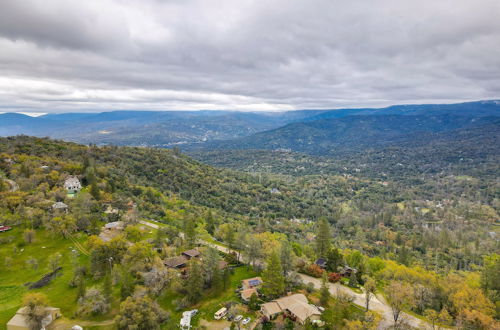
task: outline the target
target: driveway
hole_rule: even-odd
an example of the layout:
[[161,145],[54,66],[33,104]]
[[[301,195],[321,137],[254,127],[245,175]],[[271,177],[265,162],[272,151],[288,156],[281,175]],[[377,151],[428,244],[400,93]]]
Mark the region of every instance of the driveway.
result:
[[[394,324],[392,311],[389,305],[380,297],[373,297],[370,301],[369,309],[381,315],[382,319],[379,324],[378,329],[385,329],[389,328]],[[354,298],[353,303],[364,308],[365,306],[365,295],[355,292],[349,288],[337,283],[329,283],[329,290],[332,295],[336,295],[340,292],[351,296]],[[428,323],[406,313],[402,312],[400,318],[413,327],[420,329],[433,329]],[[304,274],[299,274],[304,283],[312,282],[317,290],[321,287],[321,280]]]

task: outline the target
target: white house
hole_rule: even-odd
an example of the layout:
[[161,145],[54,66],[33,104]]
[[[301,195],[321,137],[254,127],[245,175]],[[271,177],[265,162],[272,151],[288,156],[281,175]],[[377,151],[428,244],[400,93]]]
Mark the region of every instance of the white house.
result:
[[73,176],[67,178],[64,183],[64,188],[67,190],[68,194],[75,194],[79,192],[82,188],[81,184],[78,178]]

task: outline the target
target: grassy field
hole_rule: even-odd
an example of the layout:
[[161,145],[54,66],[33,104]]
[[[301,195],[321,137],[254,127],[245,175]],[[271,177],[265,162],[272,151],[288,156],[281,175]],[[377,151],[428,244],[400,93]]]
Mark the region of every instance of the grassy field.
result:
[[[72,317],[76,308],[76,288],[71,288],[68,284],[73,274],[72,259],[76,259],[81,263],[85,262],[88,257],[80,253],[74,258],[72,250],[77,250],[73,241],[59,237],[52,236],[44,230],[37,230],[34,243],[25,244],[23,237],[23,228],[14,228],[12,231],[1,233],[2,237],[12,239],[10,243],[0,244],[0,261],[1,265],[0,280],[0,329],[5,329],[6,322],[10,319],[21,306],[23,295],[29,290],[25,287],[26,283],[37,281],[45,274],[50,272],[47,261],[50,256],[57,253],[62,255],[60,266],[62,270],[56,278],[47,286],[33,291],[46,293],[52,306],[61,308],[63,315]],[[25,263],[30,257],[38,259],[38,269],[34,269]],[[86,240],[86,235],[74,237],[80,244]]]

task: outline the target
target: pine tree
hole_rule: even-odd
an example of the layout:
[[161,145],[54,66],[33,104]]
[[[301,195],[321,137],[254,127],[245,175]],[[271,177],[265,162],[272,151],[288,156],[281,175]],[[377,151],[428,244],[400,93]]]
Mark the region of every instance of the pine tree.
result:
[[209,234],[213,235],[215,231],[216,223],[216,221],[211,211],[209,211],[206,217],[206,229]]
[[227,267],[223,270],[222,277],[223,289],[225,290],[229,287],[230,283],[230,272],[229,267]]
[[214,266],[212,273],[212,286],[216,292],[220,292],[222,289],[224,285],[223,280],[223,274],[222,276],[221,271],[218,266],[217,264],[216,266]]
[[202,295],[203,289],[203,278],[200,265],[196,260],[192,259],[189,266],[189,276],[186,284],[187,294],[187,298],[190,303],[194,303],[198,302]]
[[348,284],[351,287],[357,287],[358,285],[358,279],[356,273],[353,271],[350,276]]
[[186,246],[189,250],[195,246],[196,240],[195,220],[191,218],[186,217],[184,220],[184,231]]
[[283,275],[286,276],[293,268],[293,254],[292,249],[289,243],[287,242],[282,242],[280,257],[283,270]]
[[320,304],[323,306],[327,306],[331,295],[329,290],[328,283],[327,273],[325,271],[322,276],[321,286],[320,291]]
[[248,307],[252,310],[259,310],[259,302],[258,297],[256,293],[253,293],[250,298],[249,300]]
[[316,241],[316,252],[318,257],[325,257],[327,253],[330,249],[331,243],[331,233],[330,226],[326,218],[321,218],[319,221],[317,230]]
[[105,275],[103,282],[103,294],[105,298],[108,303],[111,301],[112,289],[111,277],[109,273]]
[[263,282],[263,293],[268,296],[273,297],[280,296],[284,292],[285,288],[285,278],[283,275],[283,270],[279,256],[276,252],[272,252],[269,256],[267,260],[267,266],[262,275]]
[[328,252],[326,256],[327,262],[327,268],[328,270],[333,272],[337,272],[339,267],[343,266],[343,259],[342,255],[338,249],[336,248],[331,248]]
[[101,197],[99,188],[98,187],[96,182],[94,182],[91,184],[90,193],[94,198],[96,200],[100,200]]

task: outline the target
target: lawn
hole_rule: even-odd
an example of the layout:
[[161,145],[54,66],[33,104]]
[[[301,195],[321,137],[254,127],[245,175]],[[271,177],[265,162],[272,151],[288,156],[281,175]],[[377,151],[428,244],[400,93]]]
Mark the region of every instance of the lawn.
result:
[[[0,275],[0,329],[5,329],[7,322],[21,306],[23,296],[28,290],[23,284],[37,281],[45,274],[49,272],[47,260],[51,255],[58,253],[62,255],[61,264],[62,270],[56,278],[47,286],[33,291],[43,293],[47,295],[52,306],[61,308],[62,314],[69,317],[74,314],[76,307],[76,289],[70,287],[68,283],[73,275],[72,258],[72,250],[76,249],[74,244],[71,240],[52,236],[44,230],[37,230],[34,243],[25,244],[22,235],[23,229],[18,227],[8,232],[0,234],[3,238],[10,236],[12,242],[0,244],[0,261],[2,268]],[[38,262],[38,269],[34,269],[25,262],[31,257],[36,258]],[[77,258],[80,263],[85,262],[88,257],[78,252]],[[86,235],[76,236],[78,243],[84,243]]]

